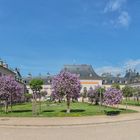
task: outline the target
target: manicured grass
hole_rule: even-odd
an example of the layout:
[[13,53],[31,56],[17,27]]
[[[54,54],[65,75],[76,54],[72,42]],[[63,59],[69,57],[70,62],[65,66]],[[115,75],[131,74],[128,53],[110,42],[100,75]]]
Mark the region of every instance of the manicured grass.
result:
[[[66,113],[66,103],[52,103],[44,102],[46,103],[42,103],[42,113],[37,116],[40,117],[72,117],[89,116],[100,115],[104,115],[109,111],[114,111],[118,110],[121,113],[132,113],[137,112],[132,110],[118,109],[113,108],[102,106],[103,107],[93,105],[86,103],[71,103],[71,113],[69,114]],[[3,112],[0,113],[0,117],[5,117],[3,116],[10,117],[32,117],[32,105],[31,103],[27,103],[25,104],[17,105],[13,106],[13,112],[11,113],[6,114]]]
[[132,100],[126,100],[128,101],[125,100],[121,103],[125,105],[127,103],[129,105],[136,106],[140,106],[140,102],[139,102]]

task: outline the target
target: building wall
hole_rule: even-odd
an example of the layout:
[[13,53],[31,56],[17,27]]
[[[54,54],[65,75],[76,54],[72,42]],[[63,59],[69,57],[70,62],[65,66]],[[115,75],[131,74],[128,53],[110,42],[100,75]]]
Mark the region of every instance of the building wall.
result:
[[[113,86],[111,85],[104,85],[102,86],[106,88],[105,89],[111,88]],[[120,85],[120,87],[121,89],[125,87],[125,85]]]
[[[16,77],[16,73],[15,73],[7,68],[1,65],[0,66],[0,76],[8,76],[9,75],[15,78]],[[25,93],[26,91],[26,87],[24,83],[18,81],[18,82],[22,88],[22,93]]]
[[[93,89],[97,86],[102,86],[102,80],[80,80],[81,82],[82,87],[81,91],[82,93],[85,86],[87,89],[88,90],[91,86]],[[51,85],[43,85],[43,87],[42,91],[47,91],[48,95],[51,95],[52,90]],[[27,85],[27,89],[30,94],[32,94],[32,90],[31,90],[29,85]]]
[[134,84],[130,84],[128,85],[134,88],[140,88],[140,83],[135,83]]
[[[43,89],[40,91],[47,91],[48,95],[51,95],[52,89],[51,90],[51,85],[43,85]],[[30,94],[32,94],[33,93],[29,85],[27,85],[27,89]]]
[[7,68],[4,67],[0,65],[0,76],[6,75],[10,75],[14,77],[15,77],[16,74]]
[[87,90],[91,87],[94,89],[96,88],[94,87],[101,86],[102,86],[102,80],[80,80],[81,82],[82,88],[81,93],[86,86]]

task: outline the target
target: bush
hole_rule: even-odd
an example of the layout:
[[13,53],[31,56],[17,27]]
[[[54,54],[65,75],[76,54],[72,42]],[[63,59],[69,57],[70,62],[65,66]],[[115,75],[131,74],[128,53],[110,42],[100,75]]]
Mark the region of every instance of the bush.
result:
[[105,114],[109,116],[119,115],[121,111],[119,110],[104,110]]

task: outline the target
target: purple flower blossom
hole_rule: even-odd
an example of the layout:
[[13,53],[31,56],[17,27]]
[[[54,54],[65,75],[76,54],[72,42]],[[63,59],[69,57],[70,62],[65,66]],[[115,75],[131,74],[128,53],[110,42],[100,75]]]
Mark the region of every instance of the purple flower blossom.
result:
[[[53,92],[53,96],[58,97],[56,98],[67,96],[65,97],[72,98],[78,98],[79,96],[79,95],[81,88],[80,80],[78,78],[75,74],[72,74],[68,72],[61,72],[60,74],[53,78],[52,85]],[[55,94],[57,95],[54,95]]]
[[104,103],[107,105],[116,105],[120,103],[122,99],[122,92],[120,90],[113,88],[109,88],[104,94]]
[[67,101],[67,105],[69,106],[70,104],[70,100],[73,99],[77,99],[80,95],[81,88],[81,84],[79,78],[74,74],[72,74],[68,72],[61,72],[61,73],[54,77],[52,81],[52,90],[53,88],[52,96],[60,100],[65,97],[66,97]]
[[22,93],[20,92],[22,92],[22,88],[20,84],[11,76],[4,76],[0,77],[0,99],[4,100],[8,100],[11,95],[13,99],[14,100],[18,99],[22,97]]

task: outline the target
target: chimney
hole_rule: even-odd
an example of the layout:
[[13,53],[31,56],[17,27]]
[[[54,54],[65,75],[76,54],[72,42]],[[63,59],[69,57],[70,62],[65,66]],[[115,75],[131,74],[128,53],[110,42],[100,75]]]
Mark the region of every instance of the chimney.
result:
[[8,65],[5,61],[3,64],[3,67],[8,68]]
[[3,61],[4,60],[0,59],[0,65],[3,66]]

